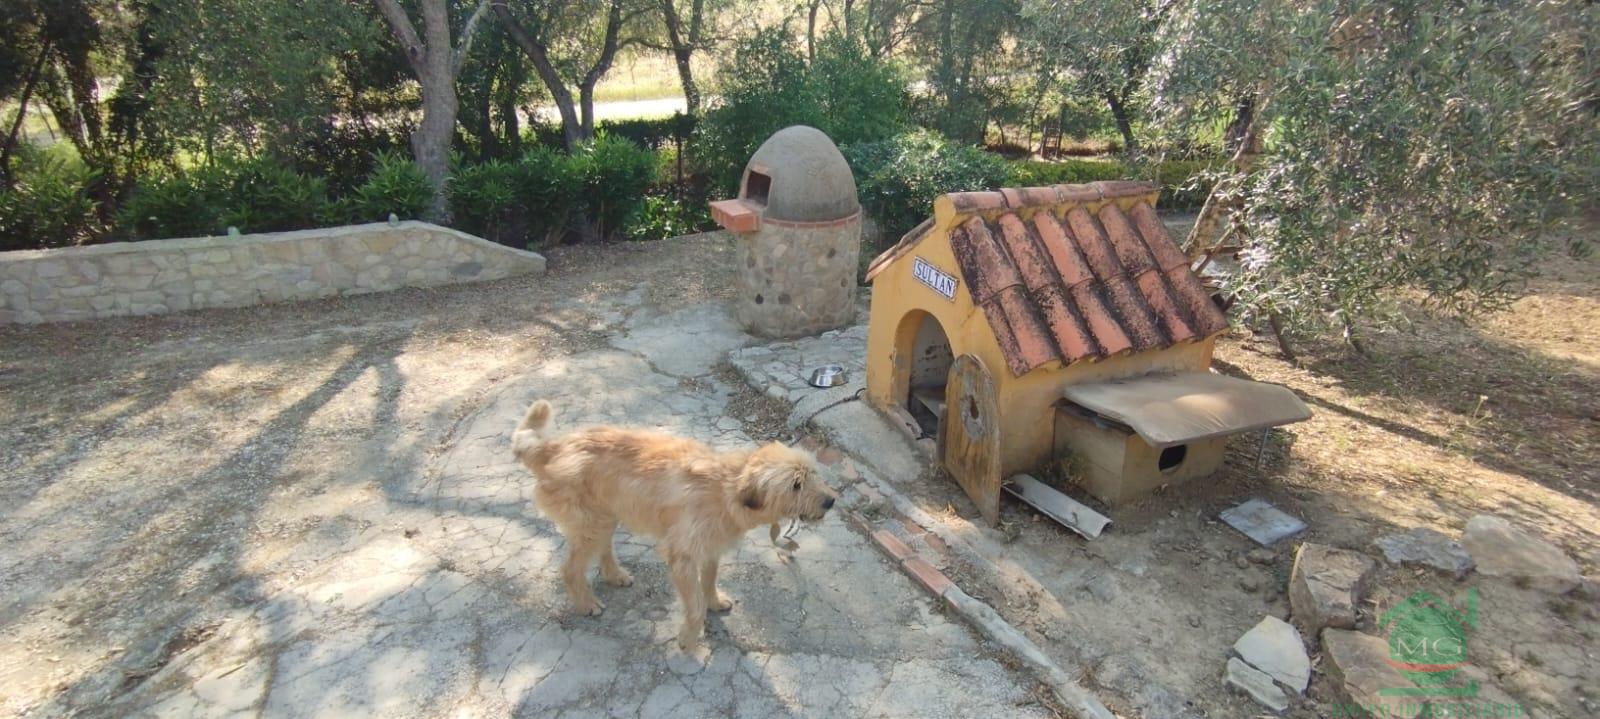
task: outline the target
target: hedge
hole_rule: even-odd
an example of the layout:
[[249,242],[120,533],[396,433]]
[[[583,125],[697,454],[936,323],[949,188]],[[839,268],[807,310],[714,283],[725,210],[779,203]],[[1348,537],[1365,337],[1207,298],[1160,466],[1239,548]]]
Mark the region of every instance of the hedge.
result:
[[[1151,170],[1146,166],[1132,166],[1118,161],[1074,160],[1055,162],[1028,160],[1009,163],[1006,184],[1015,187],[1038,186],[1054,184],[1079,184],[1105,180],[1150,179]],[[1191,210],[1200,208],[1214,183],[1207,173],[1217,165],[1213,162],[1188,160],[1172,160],[1158,163],[1154,168],[1155,179],[1161,186],[1160,208]]]

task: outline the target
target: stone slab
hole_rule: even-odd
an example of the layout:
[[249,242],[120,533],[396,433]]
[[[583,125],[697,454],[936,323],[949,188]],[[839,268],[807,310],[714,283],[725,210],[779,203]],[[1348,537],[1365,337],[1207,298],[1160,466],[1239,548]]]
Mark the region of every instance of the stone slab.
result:
[[1310,636],[1316,636],[1324,627],[1353,628],[1357,622],[1357,610],[1367,577],[1376,566],[1372,559],[1356,552],[1308,542],[1301,545],[1292,568],[1288,593],[1295,623]]
[[1464,578],[1475,566],[1471,556],[1460,543],[1437,531],[1426,527],[1416,527],[1404,533],[1381,536],[1373,544],[1381,551],[1388,562],[1403,565],[1421,565],[1445,572],[1458,580]]
[[1310,677],[1310,663],[1300,634],[1293,626],[1274,616],[1266,616],[1253,628],[1240,637],[1233,646],[1233,650],[1242,660],[1296,692],[1304,692]]
[[1503,518],[1480,514],[1468,521],[1461,544],[1471,556],[1481,574],[1506,577],[1544,591],[1559,594],[1571,591],[1581,583],[1582,579],[1577,563],[1552,544],[1516,527]]
[[1422,700],[1410,697],[1386,695],[1385,690],[1412,688],[1414,684],[1388,664],[1389,654],[1388,644],[1381,638],[1352,630],[1328,629],[1322,632],[1321,639],[1324,661],[1322,668],[1329,674],[1342,698],[1350,703],[1371,708],[1376,715],[1410,719],[1423,715],[1426,710]]
[[1281,712],[1288,708],[1289,698],[1281,688],[1277,686],[1271,676],[1252,667],[1234,656],[1228,659],[1225,676],[1227,684],[1247,694],[1258,703],[1276,712]]
[[1260,499],[1252,499],[1242,504],[1224,511],[1220,514],[1220,518],[1227,524],[1263,546],[1271,546],[1284,539],[1300,534],[1307,529],[1307,525],[1302,521],[1282,511]]

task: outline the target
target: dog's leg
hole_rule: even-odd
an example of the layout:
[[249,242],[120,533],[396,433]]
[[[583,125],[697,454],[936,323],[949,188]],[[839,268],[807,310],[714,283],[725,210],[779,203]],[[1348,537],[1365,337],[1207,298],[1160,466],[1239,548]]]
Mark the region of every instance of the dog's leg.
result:
[[573,532],[567,532],[569,554],[562,568],[563,580],[570,597],[580,615],[599,616],[605,607],[595,597],[588,579],[588,567],[600,549],[602,540],[595,528],[586,527]]
[[700,570],[701,587],[705,604],[711,611],[722,612],[731,611],[734,602],[716,588],[719,558],[713,558],[703,563]]
[[606,582],[614,586],[624,587],[631,586],[633,579],[629,573],[620,565],[615,555],[613,542],[616,524],[612,523],[610,530],[604,535],[600,557],[600,566],[602,576]]
[[683,621],[677,640],[680,649],[685,652],[691,652],[698,647],[703,631],[706,607],[700,584],[701,563],[694,558],[685,554],[671,553],[668,562],[672,581],[679,595],[684,614]]

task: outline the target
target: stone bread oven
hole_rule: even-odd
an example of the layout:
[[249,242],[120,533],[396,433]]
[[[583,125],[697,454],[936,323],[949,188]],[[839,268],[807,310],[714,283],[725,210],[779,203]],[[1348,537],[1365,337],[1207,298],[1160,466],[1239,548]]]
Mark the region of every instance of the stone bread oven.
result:
[[737,234],[735,316],[748,331],[764,337],[783,338],[810,335],[849,324],[854,317],[861,225],[861,211],[851,170],[829,136],[814,128],[795,125],[773,134],[750,158],[742,178],[738,198],[710,203],[716,223]]

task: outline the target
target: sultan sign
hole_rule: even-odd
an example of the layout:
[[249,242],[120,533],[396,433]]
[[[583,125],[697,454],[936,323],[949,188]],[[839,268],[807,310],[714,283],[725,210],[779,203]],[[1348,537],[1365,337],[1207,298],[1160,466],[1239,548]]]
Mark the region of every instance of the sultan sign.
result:
[[913,274],[918,281],[934,290],[949,300],[953,300],[958,282],[955,277],[938,269],[920,257],[914,257]]

